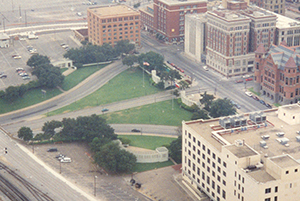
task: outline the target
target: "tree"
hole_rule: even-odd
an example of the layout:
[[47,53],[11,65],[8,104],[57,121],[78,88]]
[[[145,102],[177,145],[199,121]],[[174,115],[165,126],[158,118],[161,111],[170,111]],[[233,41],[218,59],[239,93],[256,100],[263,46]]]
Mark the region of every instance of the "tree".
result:
[[208,111],[210,110],[210,105],[211,107],[212,102],[215,97],[212,95],[207,94],[206,90],[203,95],[202,93],[201,95],[202,99],[200,99],[200,103],[203,104],[204,104],[204,109]]
[[28,127],[21,127],[18,132],[18,136],[19,138],[25,140],[23,141],[28,141],[32,139],[33,138],[33,134],[32,130]]
[[123,53],[128,54],[135,49],[135,45],[129,42],[131,41],[128,40],[121,40],[120,42],[119,40],[115,46],[115,50],[118,56],[119,55]]
[[27,65],[33,68],[34,68],[40,65],[46,64],[50,64],[50,61],[48,57],[46,56],[45,56],[38,54],[33,54],[35,55],[31,56],[27,62]]
[[165,70],[164,65],[164,57],[161,55],[152,51],[145,53],[139,55],[138,60],[140,66],[143,66],[144,61],[145,62],[149,63],[149,66],[146,68],[150,71],[154,69],[155,69],[160,72],[164,71]]
[[94,158],[96,163],[100,166],[109,171],[113,173],[120,173],[131,172],[136,162],[136,158],[133,154],[126,151],[122,149],[120,149],[119,145],[115,142],[111,142],[107,144],[106,144],[95,154]]
[[64,77],[61,72],[59,68],[55,67],[51,64],[50,64],[44,63],[46,64],[40,64],[40,65],[35,67],[32,73],[32,74],[37,76],[38,77],[40,86],[45,86],[51,88],[53,88],[62,84],[64,79]]
[[213,101],[211,105],[210,112],[210,116],[214,117],[215,118],[219,117],[224,116],[232,115],[236,113],[236,109],[230,101],[231,100],[225,99],[218,99],[214,101]]
[[137,62],[137,57],[134,55],[129,55],[127,56],[122,59],[122,64],[124,65],[128,65],[126,66],[132,67],[135,62]]
[[19,87],[15,86],[17,87],[13,86],[9,86],[9,87],[5,89],[5,95],[4,97],[7,101],[12,102],[13,102],[20,97],[19,91]]
[[176,163],[182,163],[182,135],[181,135],[175,140],[173,140],[167,148],[168,148],[170,157],[174,160],[175,160]]
[[44,131],[44,136],[47,138],[45,139],[49,139],[55,135],[55,129],[60,127],[62,126],[62,122],[54,120],[52,120],[49,122],[50,121],[45,122],[43,128],[42,126],[42,131]]
[[202,119],[209,119],[209,117],[206,112],[205,110],[198,110],[194,112],[191,118],[191,120]]

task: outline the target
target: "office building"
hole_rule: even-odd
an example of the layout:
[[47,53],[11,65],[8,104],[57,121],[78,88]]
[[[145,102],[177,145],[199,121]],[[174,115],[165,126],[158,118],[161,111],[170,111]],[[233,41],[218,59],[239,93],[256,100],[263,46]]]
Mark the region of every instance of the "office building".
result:
[[145,9],[140,9],[141,14],[142,18],[142,24],[144,28],[156,34],[158,39],[171,43],[182,42],[184,41],[184,23],[186,14],[201,13],[205,13],[207,10],[207,0],[188,0],[184,1],[176,0],[154,0],[153,9],[149,6]]
[[88,28],[88,32],[89,42],[93,44],[100,45],[107,43],[113,46],[120,40],[128,40],[136,44],[140,45],[140,12],[123,4],[121,5],[115,5],[95,7],[88,8],[87,12]]
[[212,201],[280,201],[285,200],[294,201],[298,201],[300,196],[299,186],[300,184],[300,152],[299,148],[300,138],[299,132],[300,124],[300,105],[298,104],[282,106],[278,109],[274,109],[270,110],[235,116],[205,120],[197,120],[182,123],[182,170],[183,182],[196,196],[204,192]]
[[285,15],[285,0],[252,0],[251,2],[255,4],[260,7],[270,11],[276,13],[283,15]]

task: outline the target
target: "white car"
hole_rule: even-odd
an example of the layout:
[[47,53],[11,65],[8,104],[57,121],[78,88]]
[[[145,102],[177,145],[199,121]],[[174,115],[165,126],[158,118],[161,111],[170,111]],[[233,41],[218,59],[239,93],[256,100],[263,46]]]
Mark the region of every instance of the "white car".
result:
[[252,93],[247,91],[248,92],[245,92],[246,95],[250,97],[252,97],[253,94]]
[[65,157],[61,159],[60,162],[63,163],[68,163],[72,162],[71,158]]
[[20,59],[23,58],[19,55],[17,55],[12,58],[16,59]]
[[207,66],[203,66],[203,69],[206,71],[208,71],[208,67]]

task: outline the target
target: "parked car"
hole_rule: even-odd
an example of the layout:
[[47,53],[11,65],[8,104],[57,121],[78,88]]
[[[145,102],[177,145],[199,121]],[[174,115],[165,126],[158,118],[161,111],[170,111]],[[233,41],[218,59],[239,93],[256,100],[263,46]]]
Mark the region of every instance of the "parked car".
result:
[[266,105],[265,103],[266,107],[271,108],[273,107],[269,104],[267,102]]
[[21,77],[23,78],[21,79],[25,80],[32,79],[28,76]]
[[50,148],[46,151],[49,152],[57,152],[59,150],[56,148]]
[[238,109],[242,108],[241,107],[239,104],[235,103],[234,106]]
[[240,80],[236,80],[235,83],[243,83],[244,82],[241,78]]
[[265,105],[265,102],[263,100],[259,100],[260,103],[264,105]]
[[252,81],[254,79],[252,78],[249,78],[245,79],[245,81]]
[[22,68],[16,68],[16,72],[17,72],[25,69]]
[[132,129],[131,132],[142,132],[140,130],[136,129]]
[[246,91],[245,94],[250,97],[253,95],[251,92]]
[[209,70],[207,66],[203,66],[203,68],[206,72],[207,71]]
[[19,55],[14,56],[16,57],[12,57],[15,59],[19,59],[23,58]]
[[1,73],[0,78],[7,78],[7,75],[3,74],[2,75]]
[[63,163],[70,163],[72,161],[71,158],[65,157],[61,159],[60,162]]
[[106,112],[110,110],[106,108],[105,108],[101,110],[103,111],[101,112]]
[[257,101],[259,101],[259,98],[256,96],[252,96],[253,99]]

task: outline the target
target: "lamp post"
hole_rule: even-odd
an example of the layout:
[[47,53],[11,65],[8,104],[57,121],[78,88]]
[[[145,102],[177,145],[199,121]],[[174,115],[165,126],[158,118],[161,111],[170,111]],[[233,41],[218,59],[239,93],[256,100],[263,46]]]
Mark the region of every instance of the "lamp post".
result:
[[94,176],[94,195],[96,198],[96,184],[97,176]]
[[60,169],[60,175],[61,173],[61,161],[59,159]]

